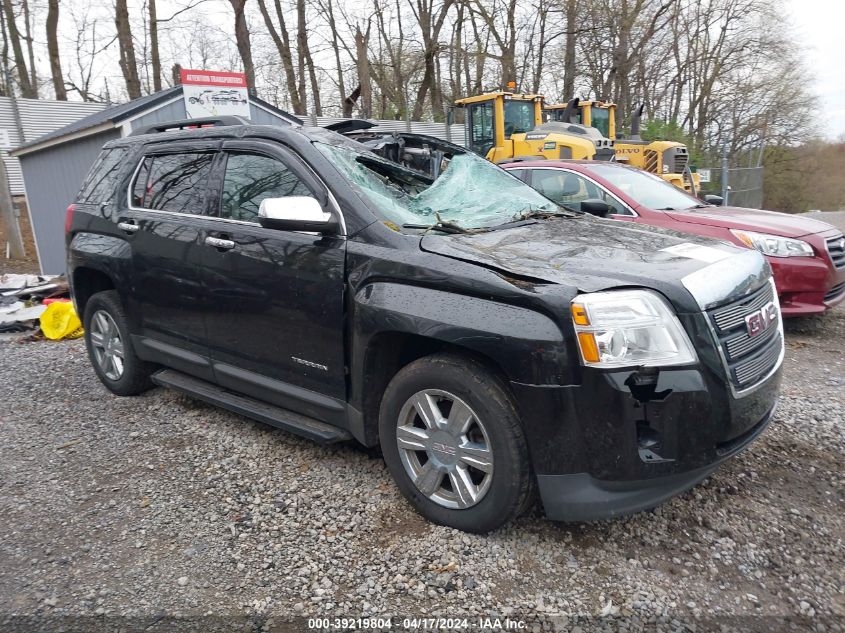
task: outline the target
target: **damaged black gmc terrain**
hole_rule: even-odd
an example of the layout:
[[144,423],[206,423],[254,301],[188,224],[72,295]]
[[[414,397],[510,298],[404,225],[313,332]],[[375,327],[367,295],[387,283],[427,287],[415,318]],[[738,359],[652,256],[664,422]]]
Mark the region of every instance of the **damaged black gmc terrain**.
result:
[[601,219],[561,208],[497,166],[456,146],[423,136],[363,134],[354,139],[322,128],[257,126],[226,118],[175,123],[141,131],[106,145],[67,215],[68,271],[77,310],[83,317],[88,352],[99,379],[115,394],[132,396],[156,383],[324,443],[353,438],[366,446],[380,445],[389,470],[403,495],[422,515],[435,522],[476,533],[495,529],[530,507],[537,491],[548,518],[578,522],[648,509],[689,488],[755,439],[770,422],[777,399],[784,346],[781,318],[768,264],[758,252],[695,237]]

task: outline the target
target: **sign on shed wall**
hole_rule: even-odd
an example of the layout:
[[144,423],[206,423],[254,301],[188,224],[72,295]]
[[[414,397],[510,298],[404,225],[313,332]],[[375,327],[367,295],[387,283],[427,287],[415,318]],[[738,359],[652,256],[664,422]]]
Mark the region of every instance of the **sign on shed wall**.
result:
[[181,69],[181,78],[186,111],[189,118],[202,118],[210,116],[231,115],[249,118],[250,110],[245,73],[223,72],[201,70]]

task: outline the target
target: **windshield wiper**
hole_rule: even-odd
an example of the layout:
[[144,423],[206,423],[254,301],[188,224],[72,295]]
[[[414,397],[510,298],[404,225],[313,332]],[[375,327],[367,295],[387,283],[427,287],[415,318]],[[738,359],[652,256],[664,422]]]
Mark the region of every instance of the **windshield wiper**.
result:
[[566,211],[551,211],[538,209],[536,210],[529,210],[521,212],[515,215],[514,221],[538,218],[541,219],[547,219],[553,217],[563,217],[572,218],[579,217],[582,213],[566,206],[561,205],[559,206]]
[[511,226],[527,220],[538,219],[548,219],[557,217],[574,218],[582,216],[582,213],[570,208],[561,205],[561,207],[567,211],[552,211],[536,209],[531,209],[515,214],[511,220],[490,227],[491,231]]
[[663,207],[656,210],[670,211],[673,211],[678,210],[673,207]]
[[471,231],[454,222],[447,220],[443,220],[438,213],[434,213],[437,220],[434,224],[429,225],[408,223],[402,225],[403,228],[430,230],[438,230],[447,233],[453,234],[470,233]]

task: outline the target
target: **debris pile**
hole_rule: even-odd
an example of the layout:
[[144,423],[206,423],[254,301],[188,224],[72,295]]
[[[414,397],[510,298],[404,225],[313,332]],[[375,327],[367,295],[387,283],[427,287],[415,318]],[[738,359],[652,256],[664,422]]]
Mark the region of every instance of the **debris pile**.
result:
[[[64,276],[48,276],[17,274],[2,274],[0,278],[0,336],[24,334],[28,338],[39,335],[42,328],[41,323],[42,317],[51,304],[57,304],[57,308],[52,308],[51,312],[73,312],[72,304],[70,304],[68,284]],[[81,328],[77,328],[72,332],[68,332],[61,336],[48,338],[62,338],[72,335],[81,335]],[[59,308],[58,304],[68,304]]]

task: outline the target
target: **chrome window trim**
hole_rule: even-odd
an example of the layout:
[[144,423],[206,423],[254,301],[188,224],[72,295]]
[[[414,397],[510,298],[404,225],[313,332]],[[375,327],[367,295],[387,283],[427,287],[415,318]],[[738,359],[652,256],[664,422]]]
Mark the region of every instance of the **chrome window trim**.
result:
[[520,167],[532,172],[542,170],[556,170],[578,175],[593,184],[616,201],[630,212],[630,216],[617,213],[608,214],[623,217],[640,217],[630,206],[591,177],[581,172],[563,167],[551,166],[539,166],[535,167]]
[[703,312],[713,341],[725,372],[726,379],[732,394],[736,398],[741,398],[755,392],[761,387],[781,368],[785,355],[785,340],[782,314],[780,308],[779,299],[773,276],[769,280],[773,295],[773,300],[777,307],[778,315],[778,330],[780,338],[780,350],[778,359],[770,371],[755,383],[743,389],[736,389],[731,378],[730,366],[721,344],[715,323],[707,311]]
[[[194,218],[200,218],[225,223],[243,225],[262,228],[260,223],[213,216],[206,213],[199,213],[195,214],[153,209],[133,206],[132,192],[134,184],[144,160],[158,154],[143,154],[138,161],[127,186],[127,206],[128,210],[179,217]],[[347,227],[342,213],[335,197],[325,183],[313,169],[303,161],[304,165],[309,169],[320,184],[325,187],[331,205],[340,220],[341,233],[335,237],[347,239]],[[296,233],[311,234],[313,232],[297,231]],[[225,152],[225,150],[215,150],[214,153]]]

